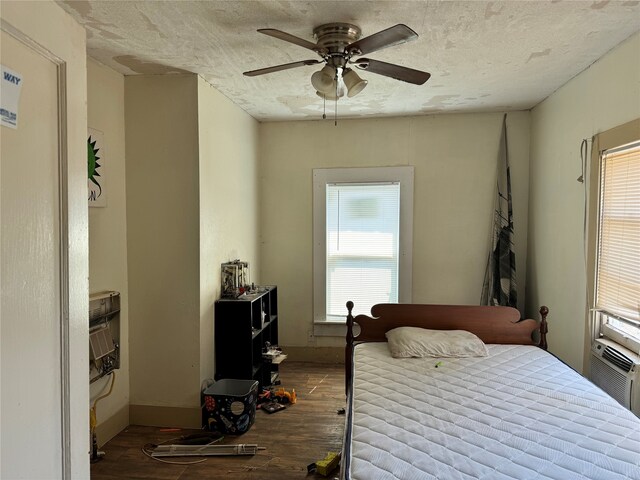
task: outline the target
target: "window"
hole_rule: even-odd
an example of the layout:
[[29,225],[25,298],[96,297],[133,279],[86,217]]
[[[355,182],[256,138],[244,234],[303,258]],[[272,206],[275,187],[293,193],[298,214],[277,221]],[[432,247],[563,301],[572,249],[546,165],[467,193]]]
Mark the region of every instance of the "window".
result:
[[377,303],[411,302],[411,258],[413,203],[413,167],[383,167],[379,168],[314,169],[314,323],[336,322],[344,323],[347,311],[345,305],[348,300],[355,302],[354,314],[370,314],[370,308]]
[[382,183],[360,184],[328,184],[326,190],[326,316],[337,317],[344,316],[346,302],[351,299],[357,307],[357,312],[367,312],[375,303],[398,303],[399,218],[400,186],[398,182],[387,184]]
[[595,301],[596,323],[599,327],[599,332],[636,351],[640,348],[640,140],[620,146],[602,150],[600,157],[600,178],[595,277]]

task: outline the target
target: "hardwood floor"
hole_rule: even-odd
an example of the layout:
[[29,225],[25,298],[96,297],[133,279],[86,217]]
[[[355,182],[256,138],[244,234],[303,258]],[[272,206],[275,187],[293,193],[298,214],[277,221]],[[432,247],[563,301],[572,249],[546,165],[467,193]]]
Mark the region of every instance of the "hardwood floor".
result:
[[[91,480],[141,479],[180,480],[225,479],[229,480],[246,479],[275,480],[328,478],[317,474],[307,475],[307,465],[325,457],[328,451],[340,452],[342,445],[345,416],[336,412],[345,406],[344,385],[344,366],[289,362],[284,361],[280,368],[282,385],[287,390],[295,389],[299,402],[271,415],[258,410],[254,424],[248,432],[240,436],[226,436],[221,444],[254,443],[267,448],[252,456],[207,457],[205,462],[189,465],[175,465],[162,463],[146,456],[141,449],[147,443],[158,444],[177,437],[199,431],[183,429],[179,431],[165,432],[159,427],[130,426],[101,448],[106,454],[103,460],[91,466]],[[191,462],[206,457],[184,458],[170,457],[170,461]],[[330,478],[337,477],[340,469],[336,469]]]

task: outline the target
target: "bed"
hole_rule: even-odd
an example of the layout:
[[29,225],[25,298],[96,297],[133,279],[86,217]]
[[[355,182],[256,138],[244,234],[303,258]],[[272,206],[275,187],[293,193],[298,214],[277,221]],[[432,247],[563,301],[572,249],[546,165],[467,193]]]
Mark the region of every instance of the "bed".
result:
[[[519,312],[514,308],[438,305],[381,304],[372,308],[372,317],[352,314],[353,303],[347,303],[346,384],[348,403],[341,475],[345,480],[500,479],[629,479],[640,480],[640,419],[586,379],[546,351],[547,308],[541,307],[541,323],[531,319],[520,320]],[[452,330],[471,332],[484,344],[486,356],[392,358],[385,333],[394,335],[401,326],[431,329],[437,335],[450,335]]]

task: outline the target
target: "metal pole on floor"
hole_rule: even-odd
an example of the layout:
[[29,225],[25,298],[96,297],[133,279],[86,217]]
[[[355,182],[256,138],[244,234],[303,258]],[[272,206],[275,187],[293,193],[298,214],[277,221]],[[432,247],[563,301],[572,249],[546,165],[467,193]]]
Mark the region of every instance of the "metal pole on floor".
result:
[[222,456],[255,455],[258,450],[265,450],[267,447],[260,447],[256,444],[239,444],[235,445],[160,445],[156,447],[151,454],[152,457],[168,457],[191,456]]

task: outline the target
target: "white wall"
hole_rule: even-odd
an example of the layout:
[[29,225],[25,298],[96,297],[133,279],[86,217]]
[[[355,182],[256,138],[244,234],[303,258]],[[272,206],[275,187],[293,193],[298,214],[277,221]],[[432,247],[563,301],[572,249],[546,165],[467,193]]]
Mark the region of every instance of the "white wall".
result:
[[596,62],[532,110],[531,132],[530,190],[527,312],[533,312],[541,302],[550,308],[549,325],[549,349],[576,369],[583,370],[586,319],[586,290],[585,255],[583,234],[584,185],[576,181],[581,172],[580,159],[580,146],[582,139],[640,117],[640,34],[636,34]]
[[202,380],[214,377],[214,302],[221,294],[221,279],[220,264],[235,259],[249,261],[251,280],[258,284],[260,267],[258,254],[259,246],[258,220],[259,216],[258,193],[258,122],[243,111],[202,79],[198,77],[198,132],[199,136],[200,246],[200,376]]
[[[130,404],[144,409],[148,407],[172,407],[190,409],[191,415],[199,406],[200,373],[199,338],[200,328],[199,239],[198,122],[197,77],[192,75],[125,76],[125,94],[127,250],[128,256],[130,360]],[[152,416],[159,409],[149,408]],[[185,423],[174,416],[174,421]]]
[[[357,120],[339,120],[337,128],[331,121],[265,123],[260,125],[260,180],[261,276],[263,283],[279,285],[280,343],[287,346],[344,346],[344,338],[309,338],[312,321],[312,168],[415,165],[414,206],[413,303],[479,304],[489,245],[499,142],[503,114],[490,114],[464,114]],[[515,211],[516,251],[520,304],[524,305],[526,271],[529,151],[529,112],[508,113],[508,137]]]
[[[91,293],[109,290],[120,291],[121,299],[120,324],[120,345],[121,367],[116,373],[116,378],[112,394],[97,404],[98,440],[100,446],[129,425],[129,351],[128,328],[128,290],[127,267],[126,225],[125,155],[124,114],[124,76],[88,58],[87,65],[87,97],[88,126],[104,133],[104,144],[99,154],[106,183],[107,206],[103,208],[89,208],[89,288]],[[90,386],[91,402],[109,388],[112,377],[104,377]]]

